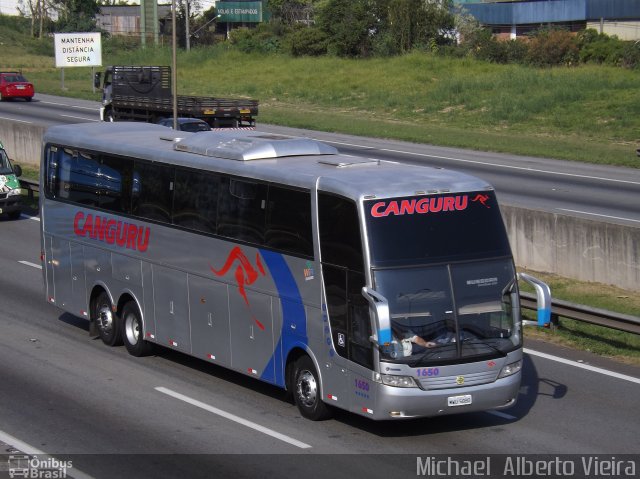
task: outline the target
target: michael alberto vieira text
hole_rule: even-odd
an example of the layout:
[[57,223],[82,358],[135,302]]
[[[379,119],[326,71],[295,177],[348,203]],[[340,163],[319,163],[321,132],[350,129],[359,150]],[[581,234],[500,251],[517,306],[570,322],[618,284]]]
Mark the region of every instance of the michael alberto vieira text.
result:
[[637,462],[640,456],[628,456],[624,457],[587,455],[583,456],[543,456],[539,455],[523,456],[503,456],[467,456],[453,457],[437,456],[417,457],[417,465],[416,474],[420,476],[441,477],[570,477],[588,477],[599,478],[603,477],[628,478],[636,478]]

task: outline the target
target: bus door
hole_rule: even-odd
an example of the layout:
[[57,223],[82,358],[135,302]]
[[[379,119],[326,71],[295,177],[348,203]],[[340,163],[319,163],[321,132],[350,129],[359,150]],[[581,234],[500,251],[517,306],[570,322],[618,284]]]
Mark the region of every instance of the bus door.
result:
[[334,368],[338,368],[329,380],[325,380],[325,398],[330,388],[343,389],[342,396],[350,401],[344,406],[359,411],[369,406],[371,398],[370,387],[373,372],[373,345],[370,339],[372,333],[369,306],[362,294],[362,287],[366,284],[359,222],[356,202],[336,195],[319,192],[318,197],[318,213],[325,306],[331,333],[331,339],[334,349]]

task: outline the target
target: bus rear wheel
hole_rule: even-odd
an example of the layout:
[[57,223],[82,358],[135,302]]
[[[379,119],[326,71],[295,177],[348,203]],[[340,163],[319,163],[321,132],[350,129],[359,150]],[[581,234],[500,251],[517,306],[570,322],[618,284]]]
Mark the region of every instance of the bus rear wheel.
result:
[[141,315],[135,302],[130,301],[124,305],[122,312],[122,338],[126,348],[131,355],[138,357],[146,356],[152,353],[153,345],[144,339],[143,327]]
[[316,421],[324,420],[330,418],[332,413],[328,405],[322,401],[319,377],[312,360],[307,356],[303,356],[296,361],[293,377],[293,390],[294,400],[302,416],[308,419]]
[[101,292],[94,303],[94,316],[100,339],[108,346],[117,346],[122,344],[120,332],[120,321],[117,315],[113,310],[111,302],[106,292]]

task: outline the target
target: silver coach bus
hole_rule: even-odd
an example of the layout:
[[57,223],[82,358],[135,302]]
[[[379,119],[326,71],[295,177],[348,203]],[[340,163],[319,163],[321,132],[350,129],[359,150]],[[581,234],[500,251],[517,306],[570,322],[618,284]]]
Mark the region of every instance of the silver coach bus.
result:
[[133,356],[147,355],[158,344],[240,372],[291,391],[302,416],[315,420],[329,417],[333,405],[376,420],[429,416],[510,407],[516,400],[521,379],[522,337],[517,275],[493,187],[478,178],[446,170],[340,155],[336,149],[321,142],[250,131],[189,133],[149,124],[121,122],[50,127],[44,136],[40,202],[43,273],[47,301],[90,321],[90,330],[111,347],[123,343]]

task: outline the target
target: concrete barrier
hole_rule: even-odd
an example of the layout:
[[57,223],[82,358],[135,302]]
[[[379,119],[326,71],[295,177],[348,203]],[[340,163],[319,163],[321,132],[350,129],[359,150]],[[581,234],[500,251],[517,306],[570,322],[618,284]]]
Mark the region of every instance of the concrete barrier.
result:
[[26,164],[32,166],[38,167],[40,162],[42,137],[46,128],[42,126],[33,125],[9,120],[0,119],[0,140],[3,144],[10,158],[20,165]]
[[[631,291],[640,291],[640,228],[606,223],[560,214],[505,205],[500,205],[517,266],[543,272],[553,273],[564,277],[613,285]],[[20,163],[38,166],[42,139],[45,128],[37,126],[0,119],[0,140],[4,143],[11,158]]]
[[631,291],[640,291],[640,228],[596,221],[562,214],[503,205],[501,208],[516,263],[520,267],[557,274],[564,277],[613,285]]

